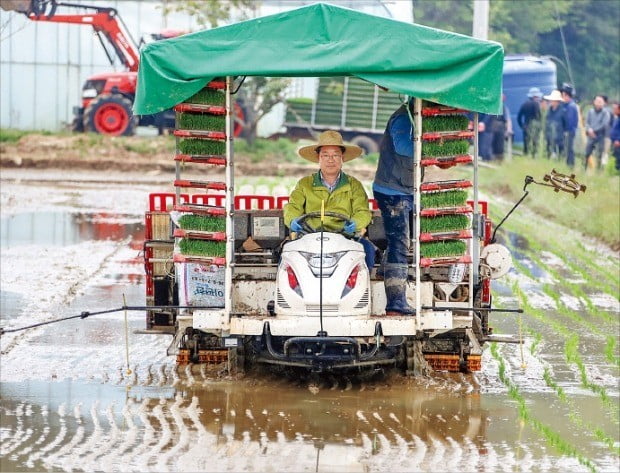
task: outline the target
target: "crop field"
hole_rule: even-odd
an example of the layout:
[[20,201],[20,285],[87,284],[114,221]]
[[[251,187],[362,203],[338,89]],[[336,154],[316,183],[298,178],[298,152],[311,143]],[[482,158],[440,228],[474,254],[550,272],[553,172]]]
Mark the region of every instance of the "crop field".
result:
[[[495,306],[524,309],[524,314],[492,314],[490,322],[495,334],[522,335],[525,344],[486,344],[482,371],[471,374],[438,372],[414,379],[390,372],[363,379],[330,375],[284,378],[260,369],[238,378],[204,366],[180,367],[165,353],[171,338],[131,333],[144,327],[144,314],[127,314],[129,333],[126,346],[124,313],[78,319],[0,338],[0,464],[2,471],[434,471],[493,472],[497,471],[616,472],[620,467],[620,262],[617,252],[578,231],[539,215],[526,200],[498,232],[498,240],[512,251],[514,266],[507,276],[492,283]],[[123,305],[141,305],[144,300],[144,274],[140,259],[143,215],[147,193],[161,190],[165,180],[136,175],[134,181],[83,181],[39,171],[28,174],[3,171],[0,197],[2,224],[2,326],[18,326]],[[298,178],[237,177],[236,193],[288,195]],[[507,194],[488,197],[494,222],[499,222],[517,199]],[[543,196],[569,206],[575,198],[549,190]]]

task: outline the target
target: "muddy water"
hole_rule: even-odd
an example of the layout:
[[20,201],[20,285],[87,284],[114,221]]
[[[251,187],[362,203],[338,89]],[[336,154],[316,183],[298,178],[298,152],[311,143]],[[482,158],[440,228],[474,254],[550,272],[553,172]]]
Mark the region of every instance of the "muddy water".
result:
[[[473,374],[434,373],[432,377],[412,379],[390,372],[368,377],[307,376],[286,378],[258,369],[239,379],[226,376],[226,366],[180,368],[164,353],[171,337],[136,335],[131,330],[144,328],[144,313],[127,313],[127,332],[123,312],[75,320],[39,328],[3,343],[0,363],[0,471],[266,471],[619,471],[618,365],[606,355],[607,335],[618,333],[617,300],[585,284],[583,298],[592,296],[593,305],[574,304],[571,288],[555,284],[542,263],[531,261],[521,244],[518,254],[521,263],[532,270],[535,280],[515,275],[493,288],[497,301],[508,308],[521,304],[512,283],[524,288],[531,311],[522,316],[494,314],[491,323],[497,333],[524,333],[526,345],[499,345],[494,356],[487,345],[483,358],[483,371]],[[121,306],[124,295],[129,305],[143,304],[144,283],[139,255],[141,234],[140,215],[122,215],[110,204],[105,221],[118,229],[98,234],[85,223],[97,220],[87,206],[58,212],[43,229],[56,225],[63,238],[35,231],[4,234],[6,220],[2,220],[2,256],[11,266],[2,265],[2,325],[20,326],[38,320]],[[38,297],[9,280],[7,270],[21,281],[29,281],[28,272],[19,268],[20,248],[36,253],[41,272],[50,271],[36,280]],[[580,335],[577,352],[581,365],[565,355],[571,331]],[[552,285],[568,305],[562,308],[543,291],[543,283]],[[13,217],[39,226],[36,208]],[[51,264],[64,254],[70,262],[60,265]],[[534,317],[538,308],[544,309],[545,318]],[[143,198],[145,190],[137,189],[135,198]],[[51,185],[47,192],[64,192]],[[610,357],[618,356],[617,344]]]

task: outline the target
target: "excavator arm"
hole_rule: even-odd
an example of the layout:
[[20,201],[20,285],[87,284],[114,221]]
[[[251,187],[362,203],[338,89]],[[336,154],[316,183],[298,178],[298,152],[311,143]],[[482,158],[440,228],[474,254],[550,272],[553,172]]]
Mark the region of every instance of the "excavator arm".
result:
[[[102,34],[112,47],[116,55],[127,70],[135,72],[138,70],[139,58],[139,52],[135,42],[129,33],[116,9],[112,8],[60,2],[53,0],[5,0],[0,4],[2,9],[22,13],[32,21],[90,25],[98,36],[111,63],[114,62],[109,50],[102,38]],[[57,11],[59,7],[70,10],[75,9],[87,13],[77,13],[59,14]]]

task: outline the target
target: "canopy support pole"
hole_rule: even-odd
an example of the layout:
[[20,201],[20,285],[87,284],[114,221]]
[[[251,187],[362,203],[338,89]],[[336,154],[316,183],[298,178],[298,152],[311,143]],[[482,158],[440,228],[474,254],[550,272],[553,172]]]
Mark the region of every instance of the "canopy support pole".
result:
[[233,220],[234,212],[234,167],[233,150],[234,128],[234,103],[231,93],[233,82],[232,76],[226,76],[226,108],[227,112],[226,121],[226,164],[225,173],[226,189],[225,193],[227,242],[226,247],[225,287],[225,314],[231,315],[233,305],[232,302],[232,274],[234,263],[234,224]]
[[422,143],[422,99],[414,98],[414,135],[413,139],[414,143],[413,163],[414,169],[414,230],[413,234],[415,237],[414,264],[415,268],[415,302],[416,318],[415,316],[416,331],[419,330],[419,322],[421,315],[421,284],[420,247],[420,236],[421,184],[422,180],[421,169]]
[[[479,208],[478,181],[478,161],[479,155],[478,151],[479,147],[478,133],[479,117],[478,112],[474,112],[473,129],[474,133],[473,142],[474,146],[473,153],[473,218],[472,224],[474,237],[471,241],[472,249],[471,248],[472,262],[472,276],[469,281],[478,281],[480,245],[480,238],[484,231],[484,225],[482,225]],[[470,299],[472,294],[470,286]]]

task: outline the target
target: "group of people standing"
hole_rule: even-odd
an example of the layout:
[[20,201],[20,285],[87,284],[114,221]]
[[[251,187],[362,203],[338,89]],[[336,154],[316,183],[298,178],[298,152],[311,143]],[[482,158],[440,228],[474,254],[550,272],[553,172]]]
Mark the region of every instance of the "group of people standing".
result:
[[[558,90],[554,90],[548,95],[544,95],[537,87],[533,87],[529,90],[526,101],[521,105],[517,117],[517,122],[523,133],[524,142],[523,146],[524,153],[537,157],[540,134],[544,132],[547,159],[565,156],[567,165],[571,167],[575,167],[575,152],[574,148],[575,140],[580,123],[580,114],[579,109],[574,99],[574,88],[569,84],[565,84]],[[618,116],[618,103],[613,105],[614,113],[607,106],[607,97],[598,94],[594,99],[592,108],[588,110],[585,121],[586,142],[584,166],[602,168],[602,157],[606,147],[606,137],[612,140],[613,153],[616,159],[616,170],[620,170],[620,143],[610,135]]]

